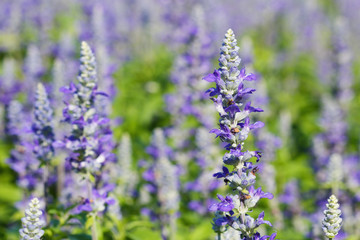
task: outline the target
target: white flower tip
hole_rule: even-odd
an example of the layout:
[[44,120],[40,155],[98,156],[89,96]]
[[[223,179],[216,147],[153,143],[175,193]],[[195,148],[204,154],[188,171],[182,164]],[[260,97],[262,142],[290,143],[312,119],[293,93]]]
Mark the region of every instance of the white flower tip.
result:
[[338,202],[338,200],[336,196],[332,194],[329,198],[328,201],[329,202]]

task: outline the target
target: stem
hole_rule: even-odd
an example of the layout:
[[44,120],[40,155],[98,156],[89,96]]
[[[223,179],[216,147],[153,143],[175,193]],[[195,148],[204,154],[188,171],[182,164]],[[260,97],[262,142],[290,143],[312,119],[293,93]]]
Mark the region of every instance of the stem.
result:
[[44,168],[43,177],[44,189],[44,193],[45,211],[45,221],[47,225],[49,222],[48,210],[49,200],[49,187],[48,180],[49,170],[49,166],[48,162],[46,162]]
[[334,182],[333,184],[332,182],[332,193],[337,196],[338,194],[339,189],[338,184],[338,182]]
[[174,213],[171,213],[170,216],[170,239],[173,239],[171,240],[175,239],[176,231],[177,230],[176,227],[177,229],[176,222],[176,217]]
[[[244,211],[242,211],[241,216],[241,220],[244,225],[245,223],[245,215]],[[245,209],[244,208],[244,204],[243,201],[240,202],[241,206],[241,210]]]
[[[90,173],[91,172],[87,171],[87,192],[89,201],[92,202],[93,200],[92,189],[92,185],[90,179]],[[92,240],[98,240],[97,234],[96,223],[96,213],[93,213],[93,221],[91,229],[92,233]]]
[[97,215],[98,214],[94,213],[93,218],[94,218],[92,226],[92,240],[96,240],[98,239],[97,236],[97,232],[96,219]]
[[217,240],[221,240],[221,233],[219,231],[217,235],[219,236],[217,236]]
[[[64,179],[65,177],[65,167],[64,162],[65,161],[61,160],[58,166],[57,167],[56,171],[58,175],[58,179],[56,188],[57,190],[57,196],[60,197],[62,192]],[[63,159],[62,157],[60,158]]]

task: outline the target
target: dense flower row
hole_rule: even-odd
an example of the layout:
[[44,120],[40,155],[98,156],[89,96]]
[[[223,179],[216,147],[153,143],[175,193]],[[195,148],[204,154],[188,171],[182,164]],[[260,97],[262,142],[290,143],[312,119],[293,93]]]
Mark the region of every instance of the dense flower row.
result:
[[[272,198],[271,194],[255,188],[259,168],[265,189],[273,193],[282,191],[282,185],[275,186],[275,169],[263,158],[275,159],[274,151],[279,145],[276,139],[261,130],[254,134],[256,147],[265,152],[248,151],[244,143],[252,131],[263,126],[262,122],[251,123],[252,119],[266,120],[253,115],[262,110],[250,105],[250,96],[255,90],[244,86],[246,81],[254,81],[254,76],[239,68],[236,41],[228,31],[219,61],[221,68],[205,78],[217,86],[208,91],[220,115],[219,128],[212,130],[226,145],[227,152],[223,158],[224,168],[212,179],[209,173],[219,166],[217,145],[207,137],[207,130],[213,123],[211,106],[203,101],[207,97],[201,90],[207,83],[199,83],[199,77],[209,70],[212,57],[210,32],[217,36],[224,26],[240,25],[243,32],[260,27],[266,43],[275,46],[273,66],[262,67],[277,70],[300,52],[314,52],[320,80],[328,85],[335,80],[328,94],[322,95],[320,125],[325,130],[314,138],[314,172],[321,188],[315,195],[320,209],[331,190],[338,197],[345,217],[344,232],[340,231],[339,239],[345,234],[357,236],[356,220],[359,196],[358,155],[347,155],[355,136],[348,123],[350,101],[353,96],[352,75],[353,58],[351,48],[357,45],[355,36],[360,33],[357,24],[358,16],[354,11],[357,1],[347,0],[337,3],[338,12],[330,13],[316,1],[236,1],[162,1],[154,0],[83,2],[76,1],[69,7],[61,1],[48,2],[42,0],[6,1],[0,2],[0,31],[4,38],[0,42],[0,51],[3,55],[0,82],[0,125],[1,138],[13,147],[7,162],[17,175],[17,183],[23,193],[23,201],[15,205],[22,210],[34,195],[46,204],[42,207],[47,229],[45,236],[61,232],[69,235],[75,226],[90,226],[93,220],[93,230],[99,229],[99,225],[119,236],[117,221],[144,202],[144,192],[149,191],[154,197],[143,213],[160,221],[163,238],[169,237],[177,219],[187,212],[183,205],[203,215],[207,214],[207,201],[211,202],[221,178],[233,191],[227,196],[218,196],[220,203],[210,205],[210,210],[215,211],[214,228],[222,238],[267,239],[274,239],[276,235],[266,236],[260,224],[266,223],[263,213],[255,217],[250,213],[260,198]],[[168,111],[174,120],[162,135],[152,142],[148,152],[154,159],[153,164],[145,164],[148,169],[142,179],[138,179],[138,172],[133,169],[130,137],[124,134],[116,157],[113,153],[116,146],[111,129],[115,123],[108,118],[116,92],[112,76],[116,65],[139,56],[147,58],[147,45],[164,43],[178,56],[170,79],[176,86],[175,93],[165,99]],[[312,235],[298,220],[305,217],[313,221],[311,228],[320,231],[322,212],[311,216],[302,209],[303,185],[300,192],[296,181],[290,181],[279,201],[287,205],[285,214],[298,232],[315,239],[323,236],[321,232]],[[341,225],[337,201],[331,196],[323,223],[324,234],[331,238],[338,234]],[[25,222],[20,233],[25,240],[33,229],[38,239],[44,234],[35,220],[40,215],[38,202],[34,199],[26,215],[31,221]],[[73,83],[68,84],[77,69],[75,39],[83,39],[92,44],[94,51],[84,42],[81,48],[81,64],[79,78]],[[198,121],[202,127],[184,129],[185,116]],[[156,148],[165,150],[167,136],[173,149],[166,148],[166,157],[159,157]],[[297,35],[290,44],[287,34],[281,34],[282,28],[291,28],[287,33]],[[273,200],[269,203],[272,213],[276,212],[273,206],[278,204]],[[248,18],[247,12],[256,12],[257,18]],[[323,44],[326,37],[333,37],[331,44]],[[290,120],[285,129],[289,130],[296,120]],[[283,92],[294,93],[292,88],[277,93],[281,97]],[[274,90],[278,85],[273,84],[264,91]],[[269,116],[274,117],[279,112],[271,110]],[[287,142],[283,149],[294,149]],[[145,77],[148,69],[139,68]],[[197,166],[196,174],[188,165]],[[261,158],[265,166],[255,164]],[[271,220],[276,228],[279,219]],[[52,65],[54,71],[50,74],[48,67]],[[57,222],[65,224],[56,229]],[[63,112],[61,106],[65,102],[66,106]],[[136,148],[141,145],[136,138]],[[292,138],[290,131],[283,131]],[[23,61],[23,67],[17,67]],[[157,129],[154,135],[160,135]]]

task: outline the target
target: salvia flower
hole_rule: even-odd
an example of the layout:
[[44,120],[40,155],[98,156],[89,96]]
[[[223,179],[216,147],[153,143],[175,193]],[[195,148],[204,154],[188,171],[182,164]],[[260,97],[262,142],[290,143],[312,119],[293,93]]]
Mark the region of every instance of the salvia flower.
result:
[[[65,73],[64,75],[65,70],[65,66],[63,61],[58,58],[56,59],[55,59],[52,71],[53,85],[52,89],[52,93],[51,95],[53,100],[56,105],[58,104],[62,104],[63,100],[62,94],[60,91],[61,87],[67,84],[67,83],[65,79]],[[61,118],[62,116],[61,108],[57,108],[55,111],[55,118]]]
[[119,168],[117,172],[117,177],[120,181],[118,188],[121,189],[120,194],[124,196],[125,195],[131,195],[134,193],[137,181],[138,181],[136,172],[133,171],[132,166],[132,148],[131,139],[129,134],[124,134],[119,144],[118,153],[119,158],[118,159],[118,164],[115,165]]
[[324,212],[324,218],[322,222],[323,227],[322,228],[324,232],[326,237],[330,239],[334,238],[338,233],[340,230],[342,224],[341,211],[339,208],[338,200],[335,195],[331,195],[328,200],[328,202],[326,205],[327,209]]
[[162,130],[158,128],[159,129],[155,129],[150,147],[148,147],[147,152],[154,158],[154,163],[150,166],[148,170],[144,172],[143,177],[148,183],[146,186],[148,191],[155,195],[159,206],[154,212],[143,209],[148,215],[152,216],[160,221],[162,235],[164,239],[171,238],[176,231],[176,221],[180,203],[179,188],[179,181],[177,171],[177,167],[171,163],[169,149],[166,144],[166,139]]
[[34,94],[33,87],[36,83],[38,78],[39,78],[43,75],[44,71],[41,54],[39,48],[35,45],[29,45],[27,50],[27,54],[25,59],[24,61],[24,65],[23,70],[26,77],[24,85],[28,90],[28,99],[31,103],[34,99]]
[[[65,101],[67,105],[63,111],[64,121],[72,126],[72,130],[70,136],[66,136],[64,141],[58,144],[59,147],[66,147],[70,152],[67,161],[76,173],[75,178],[81,178],[75,183],[80,187],[83,200],[74,211],[79,212],[83,211],[88,212],[96,219],[97,214],[106,210],[106,205],[114,204],[116,202],[109,198],[109,193],[115,188],[107,182],[108,180],[107,172],[104,167],[109,162],[114,161],[114,156],[112,152],[114,146],[113,141],[112,132],[109,126],[109,119],[101,113],[97,111],[95,104],[99,95],[107,96],[106,94],[97,91],[97,81],[96,63],[94,55],[88,44],[82,41],[81,46],[80,68],[77,84],[71,83],[69,87],[61,88],[65,95]],[[92,238],[97,240],[96,220],[94,220],[92,226]],[[75,181],[74,178],[69,181]],[[75,187],[67,186],[73,189]]]
[[[108,125],[109,120],[104,117],[100,117],[95,106],[95,100],[98,95],[106,95],[97,91],[97,78],[95,58],[92,51],[86,42],[82,42],[81,47],[80,70],[77,84],[71,83],[69,87],[61,88],[65,95],[65,101],[67,105],[63,111],[64,121],[70,124],[72,128],[71,134],[65,138],[65,140],[58,146],[65,146],[70,152],[67,159],[69,164],[77,174],[76,178],[80,178],[80,182],[72,179],[80,185],[85,182],[87,195],[86,199],[90,202],[94,200],[94,191],[101,192],[101,196],[107,197],[107,193],[113,189],[107,186],[104,167],[106,163],[113,160],[112,150],[114,145],[112,141],[112,133]],[[105,203],[112,203],[110,200]],[[81,193],[82,197],[86,194]],[[97,211],[99,208],[93,209]]]
[[[95,172],[101,169],[109,153],[104,151],[105,150],[101,148],[107,145],[102,144],[107,141],[112,133],[100,127],[105,126],[109,120],[105,118],[101,118],[97,113],[95,107],[95,96],[102,93],[97,92],[97,79],[95,58],[90,48],[87,43],[82,42],[81,47],[81,60],[80,72],[78,78],[78,84],[71,83],[69,87],[61,89],[70,100],[65,99],[67,104],[63,112],[64,120],[72,125],[72,131],[71,136],[67,137],[65,143],[66,147],[73,152],[69,158],[72,167],[80,171],[88,171]],[[105,133],[104,136],[100,134]]]
[[41,185],[40,184],[42,176],[42,169],[40,166],[40,161],[36,157],[33,150],[34,148],[33,138],[31,128],[31,119],[27,112],[25,112],[23,106],[20,102],[14,100],[10,102],[7,111],[7,133],[11,138],[15,145],[10,153],[10,157],[6,161],[9,166],[17,173],[18,177],[17,182],[19,187],[23,188],[26,197],[35,192],[39,193]]
[[46,162],[50,161],[54,154],[54,149],[53,144],[54,140],[53,125],[52,121],[53,119],[53,112],[50,106],[49,100],[46,91],[44,87],[41,83],[38,83],[37,89],[35,97],[34,121],[32,127],[34,135],[34,152],[37,157],[40,161]]
[[256,89],[244,87],[244,81],[253,81],[255,78],[254,74],[246,74],[245,69],[239,69],[240,61],[238,54],[239,48],[233,32],[230,28],[225,35],[222,46],[219,61],[220,68],[213,73],[206,76],[204,80],[216,83],[216,88],[211,88],[207,91],[210,95],[220,116],[219,129],[214,129],[210,131],[227,144],[225,147],[228,151],[223,158],[224,164],[232,166],[232,172],[225,165],[222,172],[215,173],[213,177],[220,178],[224,178],[224,182],[232,189],[235,194],[224,197],[219,195],[220,203],[210,206],[210,210],[215,211],[215,217],[213,221],[213,229],[219,234],[225,232],[230,227],[239,231],[242,239],[253,239],[260,234],[255,230],[262,224],[267,224],[271,226],[270,222],[264,220],[264,213],[260,214],[256,220],[248,214],[261,198],[273,198],[272,194],[263,192],[261,188],[255,189],[254,185],[256,181],[256,173],[258,170],[251,161],[254,157],[258,162],[261,155],[258,151],[243,151],[244,142],[248,137],[250,131],[257,128],[261,128],[264,124],[259,121],[251,124],[249,116],[252,112],[262,112],[263,110],[259,108],[251,106],[251,102],[246,102],[246,96],[254,92]]
[[42,212],[40,209],[40,203],[38,199],[37,198],[33,198],[30,202],[27,209],[25,211],[25,216],[22,220],[22,227],[19,231],[21,238],[21,240],[40,240],[44,233],[44,230],[41,229],[43,225],[42,221],[41,220]]
[[23,108],[22,104],[18,101],[16,100],[12,100],[7,107],[6,112],[6,121],[5,132],[7,136],[11,138],[16,143],[18,139],[19,141],[19,137],[22,133],[23,129]]
[[0,103],[4,104],[6,107],[9,103],[14,97],[21,89],[21,85],[20,83],[16,81],[16,75],[15,77],[16,69],[16,62],[14,59],[10,58],[6,58],[3,62],[3,72],[1,76],[0,77]]

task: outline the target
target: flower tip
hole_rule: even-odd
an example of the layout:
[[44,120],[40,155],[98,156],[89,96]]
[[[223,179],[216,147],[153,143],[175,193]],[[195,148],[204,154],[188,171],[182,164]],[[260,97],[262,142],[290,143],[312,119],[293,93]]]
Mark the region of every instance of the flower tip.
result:
[[84,51],[93,53],[92,52],[92,51],[89,45],[86,41],[82,41],[81,44],[81,49]]
[[86,41],[82,41],[81,44],[82,48],[83,47],[89,46],[88,45]]
[[44,88],[43,84],[39,82],[38,81],[37,86],[38,90],[40,88]]

